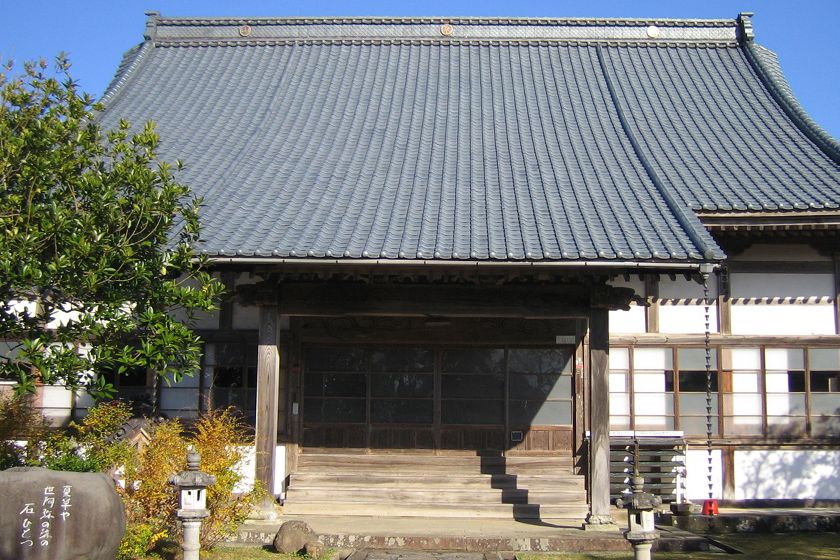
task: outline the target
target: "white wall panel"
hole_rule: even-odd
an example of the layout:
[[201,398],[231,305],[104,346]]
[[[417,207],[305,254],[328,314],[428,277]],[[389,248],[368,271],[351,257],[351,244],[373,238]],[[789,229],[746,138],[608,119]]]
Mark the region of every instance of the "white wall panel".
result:
[[[689,500],[697,502],[709,498],[708,473],[708,451],[704,449],[692,449],[687,451],[686,460],[686,496]],[[712,488],[713,498],[722,499],[722,466],[720,450],[712,450]]]
[[[256,455],[254,446],[242,446],[244,453],[242,460],[236,465],[235,469],[242,478],[234,487],[234,493],[244,493],[253,489],[255,479],[256,465],[255,459]],[[275,453],[275,475],[271,491],[275,495],[280,495],[284,490],[284,483],[286,476],[285,468],[286,462],[286,449],[284,445],[277,445]]]
[[811,261],[815,262],[822,261],[831,261],[831,258],[820,254],[817,250],[810,246],[798,244],[753,244],[743,252],[737,255],[736,260],[741,261]]
[[219,328],[219,313],[217,309],[216,311],[200,311],[195,313],[195,322],[192,328],[201,329],[213,330]]
[[781,304],[734,304],[732,308],[732,334],[739,335],[830,335],[836,333],[833,305]]
[[[199,310],[193,313],[193,322],[191,326],[196,329],[213,330],[218,329],[219,325],[219,317],[218,310],[212,311],[207,311]],[[187,320],[187,313],[182,309],[177,309],[171,314],[178,320],[183,322]],[[183,281],[184,285],[195,288],[198,288],[198,283],[195,279],[187,281]],[[219,274],[212,274],[217,281],[219,278]]]
[[645,308],[633,305],[629,310],[619,310],[609,311],[609,329],[610,333],[634,334],[642,334],[646,332],[646,323]]
[[238,304],[235,304],[233,310],[233,328],[238,330],[241,329],[259,329],[259,306],[242,306]]
[[[673,334],[705,334],[705,309],[703,305],[679,305],[661,305],[659,309],[659,332]],[[709,324],[710,332],[718,332],[717,308],[714,303],[709,309]]]
[[840,450],[735,450],[735,499],[840,499]]
[[731,297],[737,299],[770,298],[804,298],[810,301],[820,302],[833,299],[834,279],[832,274],[814,273],[805,274],[785,273],[743,273],[733,272],[730,276],[730,289]]
[[637,295],[644,296],[644,281],[637,276],[632,276],[626,281],[623,277],[616,278],[607,282],[610,286],[619,287],[630,288],[634,290]]
[[46,408],[72,408],[73,393],[72,391],[63,386],[44,386],[40,389],[42,397],[42,406]]
[[[663,300],[703,299],[704,295],[703,285],[693,280],[684,278],[686,277],[679,275],[672,280],[669,276],[661,276],[659,283],[659,298]],[[709,279],[709,297],[713,298],[717,298],[717,276],[711,275]]]

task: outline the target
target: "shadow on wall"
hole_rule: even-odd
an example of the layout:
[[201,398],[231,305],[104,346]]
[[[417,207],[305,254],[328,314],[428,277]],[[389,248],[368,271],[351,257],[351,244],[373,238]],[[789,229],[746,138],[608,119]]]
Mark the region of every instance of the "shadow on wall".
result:
[[840,450],[745,450],[735,452],[735,473],[736,499],[742,500],[757,499],[840,499]]

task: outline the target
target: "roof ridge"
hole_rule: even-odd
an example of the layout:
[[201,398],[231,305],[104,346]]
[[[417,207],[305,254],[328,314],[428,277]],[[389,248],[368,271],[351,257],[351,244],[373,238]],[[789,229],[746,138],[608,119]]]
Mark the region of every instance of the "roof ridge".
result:
[[551,25],[608,26],[635,25],[659,25],[669,27],[735,27],[738,23],[733,19],[673,18],[592,18],[574,17],[564,18],[542,17],[523,17],[457,16],[334,16],[246,17],[232,16],[210,17],[166,17],[157,12],[146,12],[147,16],[156,18],[159,23],[174,25],[229,25],[233,23],[253,23],[264,24],[283,23],[303,25],[314,23],[345,24],[356,24],[360,23],[390,25],[396,24],[441,23],[457,24],[462,23],[477,25],[528,25],[532,26]]
[[767,90],[798,129],[835,163],[840,165],[840,141],[834,138],[814,120],[807,112],[796,97],[783,77],[772,71],[768,67],[763,54],[757,49],[762,48],[749,38],[743,44],[746,58]]
[[133,47],[124,53],[122,60],[114,78],[106,88],[100,100],[101,103],[106,104],[112,100],[123,88],[125,84],[133,74],[147,54],[153,47],[153,43],[147,40]]
[[[668,187],[664,184],[643,152],[635,135],[632,130],[618,101],[614,85],[607,69],[601,47],[597,46],[596,51],[599,64],[612,102],[622,127],[637,157],[659,193],[661,194],[669,209],[697,249],[701,252],[702,258],[709,261],[716,260],[721,260],[725,258],[718,247],[708,243],[702,236],[698,230],[702,225],[699,220],[695,223],[675,198]],[[692,215],[696,220],[696,215]]]
[[455,39],[439,38],[373,38],[327,37],[321,38],[229,39],[220,38],[214,39],[198,38],[157,40],[154,45],[165,48],[178,47],[203,47],[214,46],[229,47],[305,45],[366,45],[432,45],[455,46],[469,45],[518,46],[599,46],[651,48],[681,47],[686,48],[734,48],[739,46],[738,42],[708,41],[704,42],[692,41],[644,41],[628,40],[536,39],[476,38]]
[[739,26],[735,20],[713,19],[692,19],[528,18],[450,17],[323,17],[253,18],[241,17],[219,18],[166,18],[155,12],[148,12],[145,37],[150,40],[171,43],[206,41],[254,40],[258,41],[295,40],[299,41],[348,39],[353,40],[522,40],[627,41],[631,43],[642,41],[661,44],[684,42],[691,44],[732,44],[738,42]]

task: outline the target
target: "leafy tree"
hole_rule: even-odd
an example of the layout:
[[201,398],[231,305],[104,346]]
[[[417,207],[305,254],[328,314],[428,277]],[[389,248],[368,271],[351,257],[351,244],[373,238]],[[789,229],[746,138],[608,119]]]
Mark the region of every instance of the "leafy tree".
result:
[[159,138],[151,121],[136,133],[125,120],[114,130],[103,131],[96,117],[101,108],[70,79],[68,61],[61,54],[52,73],[45,61],[25,64],[22,73],[14,76],[12,64],[5,65],[0,80],[0,339],[16,341],[12,352],[0,359],[0,376],[18,381],[17,392],[32,392],[37,382],[85,388],[96,397],[109,396],[115,390],[102,374],[146,367],[176,380],[198,366],[200,346],[189,325],[195,311],[212,309],[223,287],[206,272],[193,249],[199,238],[199,199],[175,178],[182,163],[169,164],[157,158]]

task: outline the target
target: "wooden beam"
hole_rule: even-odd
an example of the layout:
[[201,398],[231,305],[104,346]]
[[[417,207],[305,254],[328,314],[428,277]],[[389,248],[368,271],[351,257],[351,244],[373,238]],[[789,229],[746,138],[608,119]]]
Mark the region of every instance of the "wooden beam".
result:
[[570,318],[587,317],[592,292],[588,287],[576,285],[564,286],[494,286],[490,287],[470,285],[378,285],[327,283],[310,284],[282,284],[283,295],[279,310],[283,315],[298,316],[380,316],[425,317],[508,317],[531,318]]
[[590,510],[586,528],[595,528],[614,527],[614,521],[611,515],[610,500],[610,451],[609,428],[609,387],[608,378],[609,328],[608,311],[603,309],[592,309],[590,324],[590,458],[589,466]]
[[[276,306],[266,305],[260,307],[260,320],[257,371],[257,392],[255,441],[256,461],[256,479],[271,497],[276,490],[273,486],[277,437],[279,376],[279,315]],[[270,503],[265,503],[263,509],[269,509]]]
[[292,321],[293,329],[298,340],[302,342],[341,343],[362,343],[366,342],[408,344],[443,344],[460,341],[480,340],[489,344],[525,344],[556,345],[557,336],[579,336],[575,329],[576,321],[565,319],[552,319],[534,320],[514,318],[445,318],[399,317],[293,317]]
[[[711,344],[732,347],[753,347],[759,345],[825,346],[836,347],[838,343],[838,335],[832,335],[725,335],[714,333],[710,337]],[[702,346],[704,342],[704,334],[617,334],[610,337],[610,345],[660,345],[664,344],[683,345],[697,345]]]

